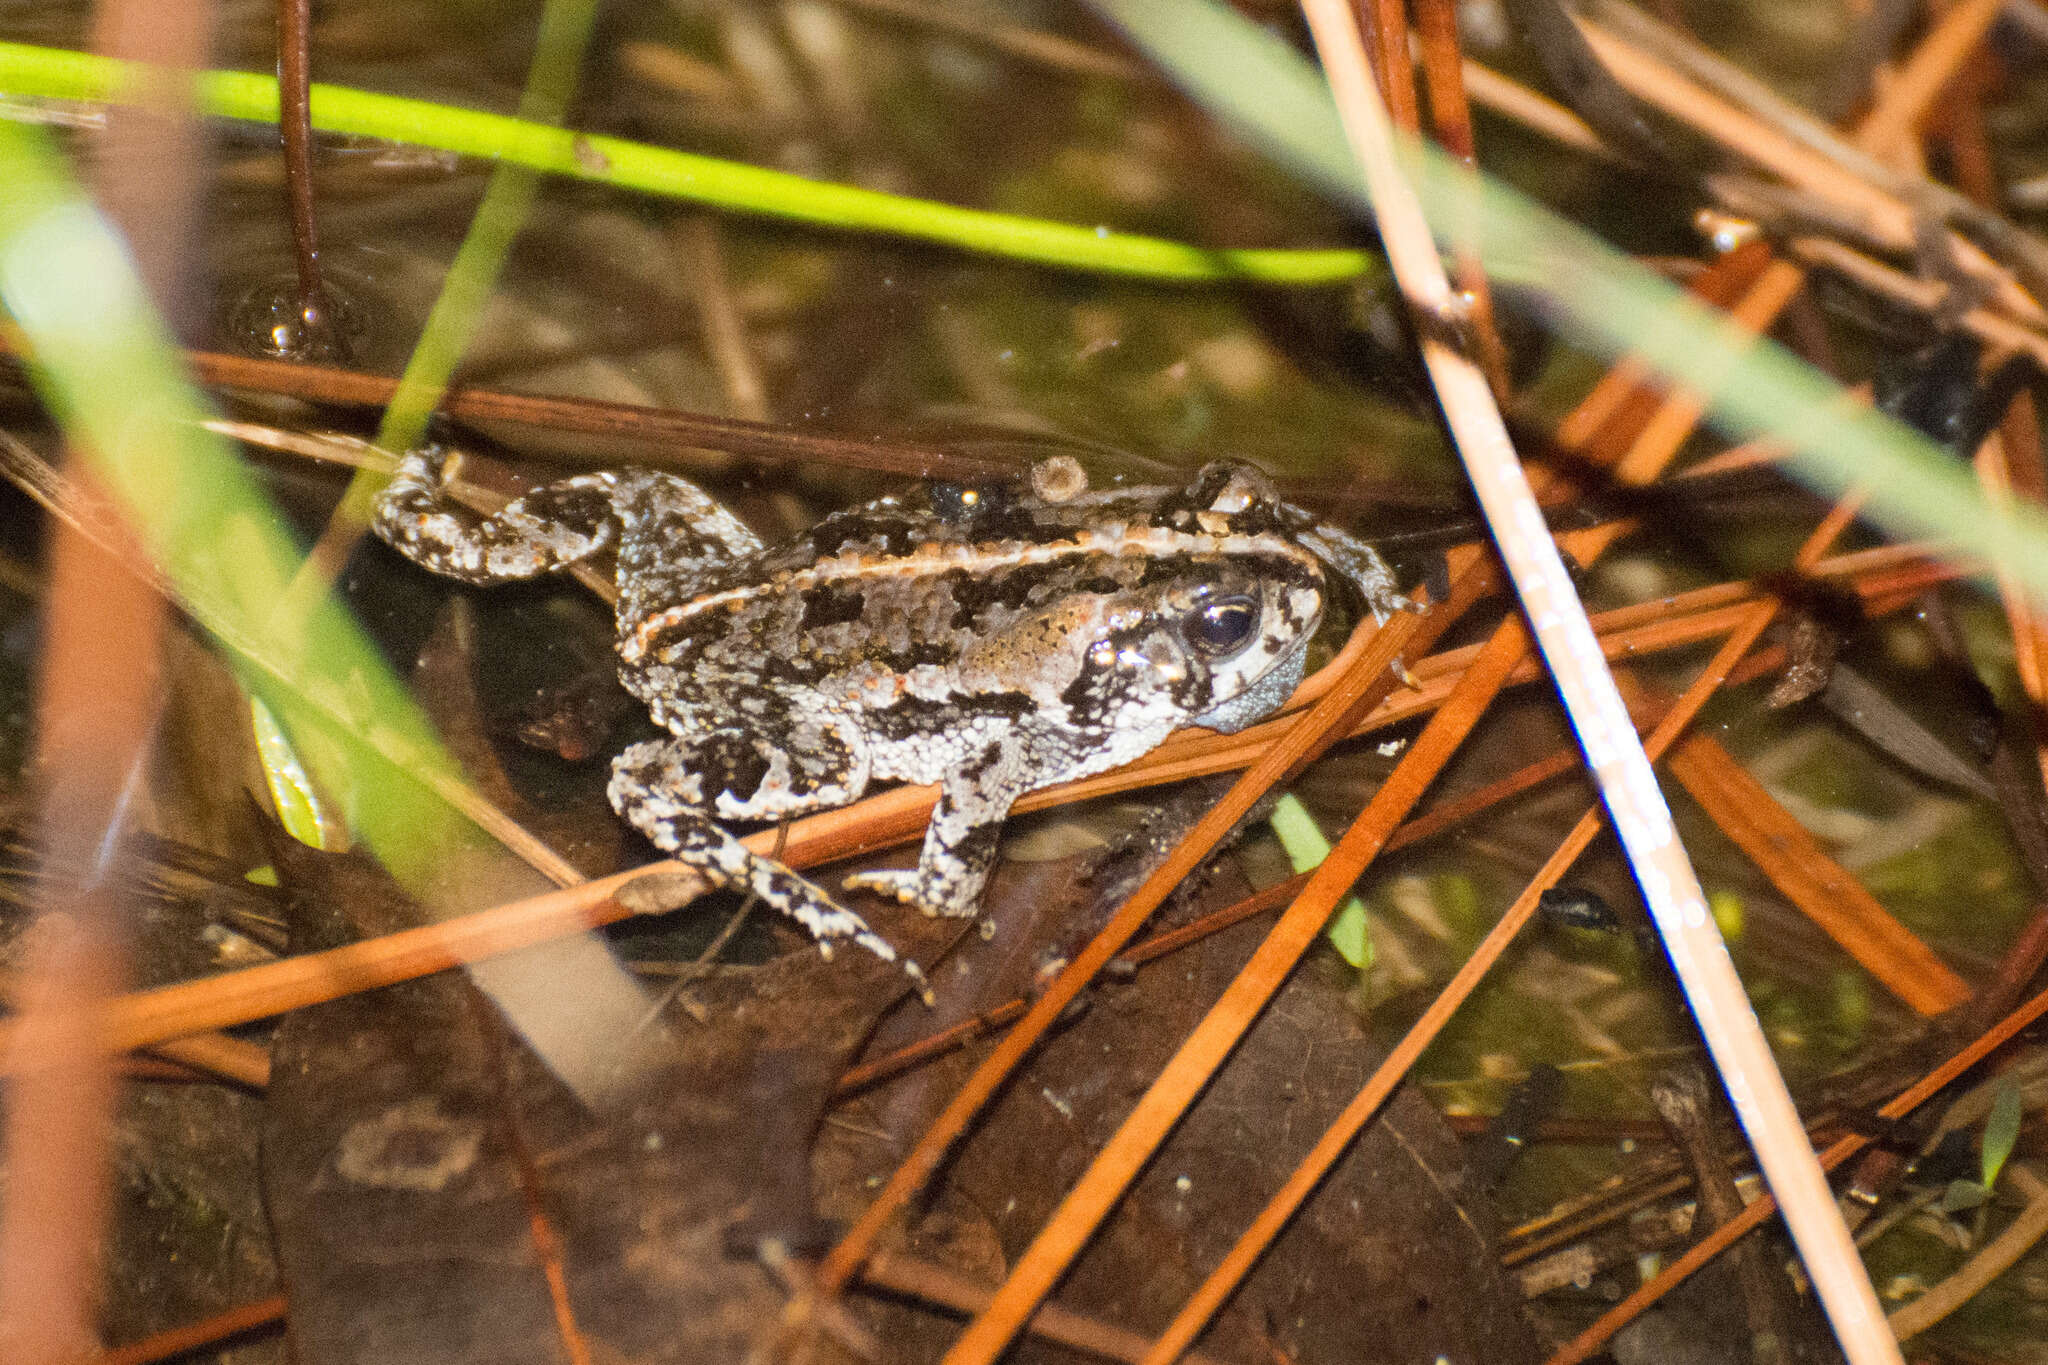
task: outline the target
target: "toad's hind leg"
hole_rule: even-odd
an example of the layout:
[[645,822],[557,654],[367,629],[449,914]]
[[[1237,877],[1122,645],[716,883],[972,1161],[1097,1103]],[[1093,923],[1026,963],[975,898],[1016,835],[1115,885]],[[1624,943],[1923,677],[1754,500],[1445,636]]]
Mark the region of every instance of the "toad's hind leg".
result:
[[442,483],[445,450],[431,447],[406,454],[376,504],[373,525],[378,535],[415,562],[443,575],[479,585],[527,579],[577,564],[610,547],[618,548],[619,580],[625,589],[620,621],[636,620],[648,596],[684,597],[705,574],[758,552],[762,543],[744,524],[689,481],[658,471],[634,469],[586,473],[533,489],[492,515],[480,515],[450,498]]
[[689,481],[663,471],[629,468],[612,474],[612,510],[619,523],[617,579],[621,592],[617,616],[622,638],[648,615],[696,594],[718,570],[759,553],[764,548],[758,536],[719,502]]
[[[615,761],[609,795],[616,810],[656,845],[718,885],[747,891],[806,928],[827,957],[837,941],[849,940],[887,962],[899,961],[896,950],[857,914],[841,906],[824,891],[780,862],[755,854],[709,816],[706,786],[718,786],[692,765],[693,747],[673,738],[630,745]],[[921,997],[931,1004],[930,990],[918,965],[905,959],[900,964]]]
[[407,557],[433,571],[471,584],[484,585],[530,578],[580,562],[615,542],[618,524],[612,509],[613,475],[600,473],[579,476],[534,490],[490,516],[482,516],[450,499],[441,483],[446,451],[432,448],[410,452],[401,461],[391,482],[377,499],[372,523],[376,533]]

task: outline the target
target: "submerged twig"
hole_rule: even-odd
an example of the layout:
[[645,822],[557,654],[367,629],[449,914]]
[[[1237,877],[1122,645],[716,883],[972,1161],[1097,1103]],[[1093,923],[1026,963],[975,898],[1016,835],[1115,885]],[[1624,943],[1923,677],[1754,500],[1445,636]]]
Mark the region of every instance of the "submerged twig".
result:
[[[1651,1097],[1691,1171],[1697,1193],[1700,1231],[1710,1231],[1736,1218],[1744,1206],[1717,1142],[1714,1096],[1706,1076],[1688,1064],[1672,1071],[1652,1084]],[[1766,1258],[1765,1249],[1754,1240],[1739,1244],[1731,1253],[1750,1330],[1753,1365],[1778,1365],[1793,1358],[1784,1310],[1789,1283]]]
[[310,105],[310,56],[311,0],[277,0],[279,123],[284,156],[287,202],[297,280],[295,323],[310,334],[325,326],[315,220]]

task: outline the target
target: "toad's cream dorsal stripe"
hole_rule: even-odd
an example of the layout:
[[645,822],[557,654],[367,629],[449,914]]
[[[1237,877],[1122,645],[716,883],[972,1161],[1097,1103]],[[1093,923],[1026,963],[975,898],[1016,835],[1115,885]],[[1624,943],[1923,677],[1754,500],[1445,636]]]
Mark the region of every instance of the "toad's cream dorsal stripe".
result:
[[888,578],[905,578],[956,570],[971,574],[1047,564],[1087,554],[1160,559],[1193,555],[1270,555],[1318,568],[1317,558],[1293,540],[1267,532],[1244,534],[1193,534],[1168,528],[1119,526],[1084,530],[1075,539],[1036,544],[1022,541],[927,543],[904,555],[845,554],[828,558],[767,585],[753,584],[700,596],[648,616],[618,646],[623,661],[638,662],[660,636],[710,612],[760,598],[766,590],[781,595],[842,583]]

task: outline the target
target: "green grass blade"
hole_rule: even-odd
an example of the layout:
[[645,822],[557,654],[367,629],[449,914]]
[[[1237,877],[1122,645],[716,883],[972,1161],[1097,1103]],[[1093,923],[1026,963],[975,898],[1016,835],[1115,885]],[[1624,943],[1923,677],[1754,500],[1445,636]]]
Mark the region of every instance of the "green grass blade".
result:
[[275,611],[300,558],[288,532],[224,441],[201,427],[205,405],[182,375],[179,353],[143,293],[124,242],[85,198],[40,130],[0,122],[0,306],[28,343],[31,376],[42,398],[108,490],[124,505],[151,556],[176,585],[187,608],[233,655],[241,675],[298,738],[302,729],[322,750],[345,750],[360,774],[322,772],[329,789],[348,793],[350,824],[399,876],[417,885],[467,826],[432,794],[429,784],[456,774],[422,717],[354,623],[330,597],[319,598],[297,630],[278,632]]
[[[1704,399],[1714,427],[1736,440],[1770,436],[1790,446],[1788,470],[1819,491],[1837,496],[1854,484],[1869,493],[1865,515],[1897,536],[1947,538],[2015,575],[2038,604],[2048,605],[2048,516],[2031,504],[2008,509],[1988,503],[1962,464],[1897,422],[1850,404],[1839,385],[1770,341],[1758,341],[1572,224],[1490,179],[1475,190],[1468,176],[1431,147],[1413,147],[1410,170],[1435,222],[1459,221],[1476,200],[1480,212],[1479,251],[1492,278],[1539,293],[1551,315],[1574,339],[1611,357],[1634,351],[1661,375]],[[1215,0],[1094,0],[1095,4],[1219,118],[1337,200],[1369,213],[1370,206],[1318,68]]]
[[[493,174],[379,427],[375,443],[389,451],[402,452],[417,446],[490,297],[516,237],[529,215],[540,180],[536,172],[515,163],[500,163]],[[519,110],[523,120],[556,125],[565,113],[595,19],[595,0],[549,0],[542,15],[536,50]],[[359,525],[368,525],[371,493],[386,481],[359,471],[343,500],[344,514]]]
[[2024,1115],[2024,1104],[2021,1088],[2009,1072],[2000,1079],[1986,1122],[1981,1144],[1980,1161],[1981,1188],[1988,1193],[1995,1184],[2007,1161],[2015,1149],[2022,1130]]
[[[1297,874],[1313,870],[1328,857],[1331,847],[1325,835],[1297,796],[1290,792],[1281,795],[1268,820]],[[1368,913],[1362,901],[1354,894],[1346,896],[1333,914],[1325,931],[1327,938],[1351,967],[1366,971],[1374,961]]]
[[[840,229],[898,235],[981,253],[1073,269],[1172,282],[1247,281],[1304,287],[1350,280],[1378,271],[1377,257],[1359,250],[1211,248],[1087,226],[981,211],[810,179],[739,163],[600,135],[586,135],[522,119],[317,83],[311,92],[312,124],[323,132],[365,136],[519,165],[537,171],[730,210]],[[153,69],[90,54],[16,43],[0,43],[0,95],[122,105],[140,100]],[[195,77],[195,105],[207,115],[274,124],[278,116],[277,86],[270,76],[211,70]]]

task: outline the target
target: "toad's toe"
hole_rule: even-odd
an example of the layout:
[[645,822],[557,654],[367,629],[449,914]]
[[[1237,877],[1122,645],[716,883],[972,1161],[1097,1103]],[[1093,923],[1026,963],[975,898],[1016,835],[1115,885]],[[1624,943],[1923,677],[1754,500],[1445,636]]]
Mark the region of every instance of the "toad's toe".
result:
[[937,889],[919,868],[906,869],[883,869],[854,874],[845,879],[841,886],[850,891],[865,891],[886,897],[916,908],[927,916],[973,914],[972,906],[964,912],[956,908],[943,896],[936,894]]

